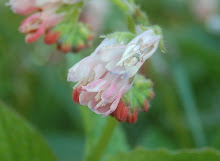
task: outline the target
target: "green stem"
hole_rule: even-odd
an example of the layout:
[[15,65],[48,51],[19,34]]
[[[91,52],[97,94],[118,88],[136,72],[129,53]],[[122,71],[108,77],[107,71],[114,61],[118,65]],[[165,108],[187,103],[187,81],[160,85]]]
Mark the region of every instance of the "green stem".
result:
[[117,6],[124,12],[127,13],[125,12],[129,12],[130,9],[128,5],[122,0],[111,0],[112,2],[113,3]]
[[204,131],[199,114],[196,102],[195,101],[194,95],[187,72],[185,71],[185,67],[179,62],[175,60],[173,63],[173,70],[174,80],[178,89],[179,94],[187,117],[190,127],[191,130],[197,146],[198,147],[204,146],[206,143],[206,141]]
[[111,0],[112,2],[113,3],[117,6],[125,13],[127,20],[128,29],[131,33],[135,33],[135,20],[133,16],[133,13],[134,15],[132,8],[131,10],[131,6],[134,6],[132,5],[129,6],[129,2],[128,2],[121,0]]
[[88,156],[86,160],[89,161],[100,161],[103,155],[110,140],[113,134],[115,128],[117,124],[117,121],[116,120],[112,118],[108,118],[107,122],[104,128],[100,138],[95,146]]
[[149,21],[147,15],[135,4],[133,0],[127,0],[129,1],[123,0],[111,0],[112,4],[113,3],[121,9],[125,14],[127,18],[128,28],[130,32],[135,33],[135,28],[136,24],[141,24],[145,26],[147,26],[149,25]]
[[135,34],[135,25],[133,17],[131,15],[127,14],[127,18],[128,28],[130,32]]

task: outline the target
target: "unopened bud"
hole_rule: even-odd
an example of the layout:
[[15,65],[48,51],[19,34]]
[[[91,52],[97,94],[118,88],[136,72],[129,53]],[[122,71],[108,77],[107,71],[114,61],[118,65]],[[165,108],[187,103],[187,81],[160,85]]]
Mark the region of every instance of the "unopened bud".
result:
[[120,101],[117,108],[111,115],[115,117],[118,121],[122,122],[126,121],[129,110],[129,108],[125,106],[125,104],[121,101]]
[[59,50],[63,52],[63,53],[67,53],[71,51],[71,45],[69,44],[58,44],[58,48],[57,46],[58,50]]
[[76,87],[73,91],[72,96],[72,98],[75,103],[79,103],[79,97],[80,93],[78,91]]
[[53,44],[57,42],[60,34],[59,33],[59,32],[48,31],[45,36],[44,38],[44,42],[49,45]]
[[137,111],[137,109],[134,109],[134,111],[129,113],[127,117],[126,122],[134,124],[132,123],[136,123],[137,119],[137,114],[138,116]]

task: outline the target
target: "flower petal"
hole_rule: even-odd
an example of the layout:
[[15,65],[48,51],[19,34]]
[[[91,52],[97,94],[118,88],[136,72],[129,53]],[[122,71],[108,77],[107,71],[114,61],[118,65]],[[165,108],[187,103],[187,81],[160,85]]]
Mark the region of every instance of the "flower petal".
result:
[[109,82],[105,80],[101,79],[99,79],[95,81],[91,83],[90,83],[86,86],[82,86],[82,89],[87,92],[99,92],[100,91],[109,85]]

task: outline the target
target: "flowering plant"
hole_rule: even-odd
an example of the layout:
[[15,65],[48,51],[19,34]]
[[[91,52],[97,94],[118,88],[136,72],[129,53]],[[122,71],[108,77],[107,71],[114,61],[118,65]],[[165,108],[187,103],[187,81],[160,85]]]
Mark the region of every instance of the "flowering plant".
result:
[[[135,89],[128,93],[134,97],[129,101],[123,101],[125,93],[127,93],[131,87],[136,88],[133,84],[136,84],[134,77],[145,61],[153,55],[159,46],[160,46],[163,51],[164,48],[161,29],[157,26],[147,27],[142,25],[148,25],[148,21],[147,17],[133,1],[123,0],[125,1],[113,1],[125,11],[128,18],[128,27],[131,32],[117,32],[101,37],[105,38],[102,42],[91,55],[86,57],[69,69],[68,77],[68,81],[77,82],[73,91],[73,100],[79,104],[88,106],[91,110],[97,114],[102,114],[104,117],[109,115],[113,116],[120,121],[126,121],[129,123],[135,123],[137,119],[137,111],[146,111],[148,110],[139,110],[144,103],[142,102],[148,102],[145,94],[149,89],[145,89],[146,91],[141,94],[135,96],[132,94]],[[25,7],[20,0],[10,0],[9,4],[14,12],[23,15],[27,15],[36,12],[23,21],[19,29],[20,32],[27,34],[26,41],[28,43],[34,42],[44,34],[45,34],[44,40],[46,44],[58,43],[58,49],[65,53],[72,50],[77,51],[81,50],[85,45],[83,39],[76,41],[72,38],[78,36],[84,37],[84,40],[90,40],[87,35],[91,35],[89,30],[82,32],[84,27],[78,18],[80,14],[84,1],[68,0],[58,0],[48,1],[34,0],[32,3],[31,0],[26,0]],[[140,104],[135,104],[132,100],[136,99],[142,103]],[[148,103],[145,103],[145,106],[149,106]]]
[[[219,113],[218,106],[220,102],[218,98],[220,86],[219,63],[220,59],[219,48],[219,0],[164,1],[128,0],[1,0],[0,5],[1,20],[0,26],[0,161],[70,161],[74,160],[97,161],[174,161],[178,160],[209,161],[220,161],[220,155],[218,150],[208,148],[191,150],[205,146],[220,148]],[[29,121],[36,126],[41,135],[27,122]],[[169,52],[165,55],[164,39]],[[154,150],[163,146],[167,149]],[[46,138],[46,143],[42,138],[42,136]],[[170,149],[177,149],[177,152]]]

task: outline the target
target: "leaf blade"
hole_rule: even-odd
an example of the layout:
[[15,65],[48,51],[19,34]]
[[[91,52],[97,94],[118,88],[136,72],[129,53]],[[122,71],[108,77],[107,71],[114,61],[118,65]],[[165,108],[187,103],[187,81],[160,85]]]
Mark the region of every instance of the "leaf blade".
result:
[[4,105],[0,102],[0,155],[0,160],[3,161],[31,161],[29,160],[36,161],[56,161],[56,158],[48,146],[43,140],[41,136],[37,133],[35,129],[33,128],[19,116]]

